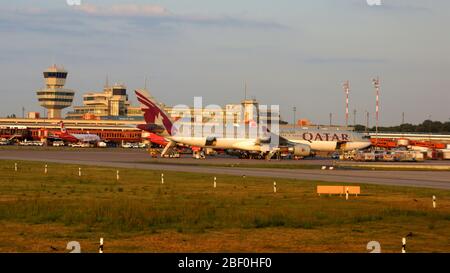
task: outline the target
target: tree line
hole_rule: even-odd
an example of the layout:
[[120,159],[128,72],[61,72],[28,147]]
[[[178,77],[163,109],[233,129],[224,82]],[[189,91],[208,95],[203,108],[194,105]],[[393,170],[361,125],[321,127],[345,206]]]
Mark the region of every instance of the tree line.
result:
[[[450,133],[450,121],[444,122],[438,121],[426,120],[420,124],[414,125],[415,124],[406,123],[396,126],[385,127],[379,126],[378,129],[379,132],[397,132],[414,133],[418,133],[422,132],[427,133]],[[354,126],[355,131],[362,132],[366,131],[375,132],[377,128],[373,127],[366,129],[366,126],[358,124]]]

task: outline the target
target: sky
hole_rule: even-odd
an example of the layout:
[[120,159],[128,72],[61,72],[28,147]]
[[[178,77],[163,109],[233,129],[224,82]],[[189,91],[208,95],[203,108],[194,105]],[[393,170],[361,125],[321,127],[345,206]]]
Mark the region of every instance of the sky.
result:
[[445,121],[450,120],[450,36],[447,29],[450,24],[450,0],[381,0],[381,5],[368,5],[366,0],[185,0],[81,0],[81,5],[68,5],[72,0],[15,0],[2,3],[0,7],[0,68],[1,82],[0,117],[12,114],[21,115],[23,106],[28,111],[44,111],[38,104],[35,91],[44,86],[42,71],[54,63],[61,65],[69,72],[66,87],[76,91],[74,105],[81,105],[83,92],[102,90],[107,75],[110,83],[125,83],[132,102],[137,103],[133,90],[144,87],[145,81],[153,96],[168,105],[186,104],[193,105],[193,96],[202,96],[204,105],[237,103],[244,98],[244,82],[247,82],[247,96],[257,99],[261,104],[279,105],[283,119],[292,121],[294,105],[297,118],[306,118],[315,123],[329,124],[329,113],[333,113],[333,124],[345,124],[345,95],[342,85],[345,80],[350,80],[350,116],[349,123],[353,125],[353,109],[357,110],[356,123],[364,124],[367,110],[370,114],[370,125],[374,124],[375,96],[371,78],[379,76],[381,81],[380,100],[380,125],[396,125],[400,123],[405,112],[405,122],[419,123],[426,119]]

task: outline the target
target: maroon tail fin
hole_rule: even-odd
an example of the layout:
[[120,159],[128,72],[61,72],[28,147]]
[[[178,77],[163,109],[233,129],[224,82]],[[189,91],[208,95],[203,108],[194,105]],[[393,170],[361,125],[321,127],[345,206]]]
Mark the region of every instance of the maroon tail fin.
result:
[[147,124],[152,124],[163,125],[169,135],[172,135],[173,123],[170,117],[164,110],[150,95],[146,90],[135,90],[137,98],[141,105],[141,108],[144,113],[144,118]]

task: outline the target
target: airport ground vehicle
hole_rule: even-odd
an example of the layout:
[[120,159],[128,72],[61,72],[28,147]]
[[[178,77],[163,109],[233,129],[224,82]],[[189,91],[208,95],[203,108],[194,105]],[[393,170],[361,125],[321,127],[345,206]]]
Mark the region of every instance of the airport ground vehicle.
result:
[[62,141],[54,141],[52,145],[55,147],[58,147],[65,146],[64,142]]
[[123,148],[132,148],[132,144],[130,143],[125,143],[120,146]]
[[418,151],[404,150],[393,150],[389,151],[385,151],[365,152],[360,152],[355,154],[354,161],[373,161],[394,162],[413,162],[424,161],[425,157],[423,152]]
[[418,151],[395,151],[396,161],[405,162],[409,162],[414,161],[412,162],[420,161],[424,161],[424,155],[422,152]]
[[395,155],[395,154],[396,153],[389,151],[385,153],[384,153],[382,158],[381,161],[390,162],[392,162],[396,160]]
[[[357,156],[357,151],[353,150],[351,151],[345,152],[340,155],[339,158],[341,160],[355,160],[356,154]],[[359,153],[361,153],[360,151]]]
[[147,148],[148,145],[144,143],[138,143],[138,147],[141,148]]
[[339,153],[335,152],[331,154],[331,158],[334,159],[340,159],[340,157]]
[[355,160],[368,161],[374,161],[376,160],[376,156],[374,152],[364,152],[366,153],[361,153],[361,159],[360,159],[357,157],[355,157]]
[[89,143],[83,143],[79,142],[81,143],[73,143],[69,144],[70,147],[87,148],[91,147],[93,146]]
[[180,154],[177,152],[170,152],[172,153],[168,153],[164,155],[162,155],[162,157],[169,158],[180,158]]
[[131,143],[131,148],[139,148],[139,147],[138,143]]
[[179,153],[175,153],[173,154],[169,154],[168,157],[171,158],[180,158],[180,154]]
[[158,149],[153,148],[149,148],[148,153],[149,151],[150,156],[153,158],[157,158],[159,153],[160,153],[160,150]]
[[146,148],[146,144],[140,143],[124,143],[123,145],[122,143],[122,148]]
[[0,139],[0,145],[11,145],[12,144],[11,141],[10,141],[6,139],[2,139],[1,141]]
[[386,151],[382,150],[375,150],[373,153],[375,157],[375,161],[382,161],[384,157],[384,156],[386,153]]
[[440,158],[442,158],[444,160],[450,160],[450,149],[444,149],[440,151]]
[[106,142],[102,141],[101,141],[97,143],[97,147],[102,148],[106,148],[108,146]]
[[44,142],[38,141],[26,141],[26,140],[18,143],[20,144],[18,145],[23,146],[43,146],[44,144]]
[[196,150],[198,151],[194,151],[193,154],[193,158],[198,159],[204,159],[206,158],[205,156],[205,152],[204,154],[203,150]]

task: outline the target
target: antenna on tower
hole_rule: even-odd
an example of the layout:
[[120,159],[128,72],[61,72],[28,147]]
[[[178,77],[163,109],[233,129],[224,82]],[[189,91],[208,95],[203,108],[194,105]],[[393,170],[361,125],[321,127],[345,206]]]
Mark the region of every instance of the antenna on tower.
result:
[[247,83],[245,80],[244,85],[244,100],[248,99],[247,98]]
[[109,88],[109,80],[108,75],[106,75],[105,84],[106,89],[108,86]]

